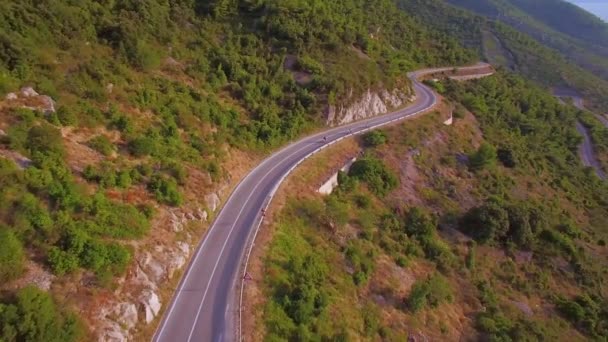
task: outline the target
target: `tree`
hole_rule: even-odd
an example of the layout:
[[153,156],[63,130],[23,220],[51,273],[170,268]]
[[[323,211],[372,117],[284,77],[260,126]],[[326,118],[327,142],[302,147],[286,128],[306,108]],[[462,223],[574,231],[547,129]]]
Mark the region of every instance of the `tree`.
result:
[[478,150],[473,154],[469,158],[470,168],[474,171],[478,171],[495,165],[497,158],[497,153],[495,148],[491,145],[487,143],[482,143]]
[[502,201],[496,198],[492,198],[483,205],[472,209],[463,217],[460,223],[460,227],[463,232],[481,243],[488,243],[503,238],[507,233],[509,229],[509,215]]
[[59,130],[48,124],[40,124],[42,125],[33,126],[28,132],[26,147],[32,156],[37,152],[45,155],[50,154],[56,154],[60,156],[64,155],[63,139]]
[[15,237],[14,233],[10,231],[8,227],[0,225],[0,281],[4,283],[13,279],[21,275],[23,271],[24,253],[21,242]]

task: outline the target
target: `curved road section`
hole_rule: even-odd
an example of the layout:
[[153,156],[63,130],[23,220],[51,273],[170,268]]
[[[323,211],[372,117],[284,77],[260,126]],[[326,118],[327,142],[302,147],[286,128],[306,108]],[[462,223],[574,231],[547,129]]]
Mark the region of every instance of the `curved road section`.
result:
[[[437,72],[452,70],[452,68],[440,68],[423,70],[408,74],[416,91],[417,101],[408,107],[391,113],[327,130],[307,137],[289,145],[268,157],[245,177],[232,193],[196,251],[153,338],[156,342],[200,342],[232,341],[240,339],[240,302],[242,273],[246,266],[245,256],[253,242],[261,221],[261,210],[267,207],[278,187],[288,174],[307,158],[328,146],[348,137],[416,115],[433,107],[438,100],[432,91],[417,80],[422,75]],[[487,67],[486,63],[459,69],[475,69]]]

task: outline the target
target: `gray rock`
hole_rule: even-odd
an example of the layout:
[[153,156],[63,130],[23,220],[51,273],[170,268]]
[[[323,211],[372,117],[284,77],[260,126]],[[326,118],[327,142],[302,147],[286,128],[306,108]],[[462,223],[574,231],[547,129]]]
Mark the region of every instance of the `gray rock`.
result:
[[200,207],[197,211],[198,218],[202,221],[207,221],[208,217],[208,215],[207,211],[203,210]]
[[27,97],[38,96],[39,94],[31,87],[23,87],[20,92],[22,96]]
[[108,322],[100,334],[98,341],[102,342],[128,342],[129,336],[118,323],[114,322]]
[[128,329],[135,327],[138,322],[138,313],[137,306],[132,303],[120,303],[116,308],[114,313],[117,318],[117,322]]
[[146,252],[139,260],[139,264],[141,268],[145,273],[150,281],[156,284],[158,284],[165,279],[166,275],[165,269],[161,263],[153,257],[150,253]]
[[215,193],[208,194],[210,195],[205,196],[205,201],[208,208],[213,212],[215,212],[219,206],[220,204],[220,200],[219,196]]
[[5,97],[6,100],[14,100],[18,99],[18,95],[15,93],[8,93]]
[[326,110],[327,125],[345,124],[351,122],[386,113],[390,110],[401,106],[407,99],[406,94],[398,89],[396,89],[391,92],[384,90],[380,92],[373,92],[369,90],[358,99],[352,100],[352,91],[347,97],[348,105],[329,106]]
[[175,272],[180,269],[185,265],[187,260],[185,256],[183,254],[179,253],[174,253],[169,259],[167,264],[167,268],[168,278],[172,278]]
[[161,308],[161,304],[158,295],[154,292],[150,290],[144,290],[141,296],[139,301],[141,309],[144,315],[144,320],[147,324],[151,323],[158,314]]
[[190,245],[184,242],[181,242],[181,241],[177,243],[177,247],[179,251],[181,251],[185,256],[189,255],[190,251]]
[[56,111],[55,106],[55,102],[51,97],[46,95],[43,95],[39,97],[41,101],[43,104],[40,108],[43,112],[43,113],[49,115],[47,114],[53,113]]

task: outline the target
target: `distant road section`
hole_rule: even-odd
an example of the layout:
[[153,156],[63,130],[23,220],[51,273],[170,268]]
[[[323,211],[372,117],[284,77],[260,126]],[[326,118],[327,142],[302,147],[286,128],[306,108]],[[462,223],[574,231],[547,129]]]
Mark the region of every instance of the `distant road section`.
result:
[[[579,155],[583,164],[588,167],[592,167],[595,171],[598,177],[603,180],[607,180],[607,176],[596,157],[591,139],[587,128],[579,121],[576,121],[576,130],[583,136],[583,141],[579,147]],[[571,98],[574,106],[581,110],[587,110],[584,106],[584,101],[580,96],[570,93],[558,93],[554,95],[561,101],[564,98]],[[608,120],[600,115],[594,114],[602,123],[608,127]]]
[[[416,101],[406,108],[384,115],[334,128],[309,136],[291,144],[271,155],[250,172],[239,184],[228,199],[196,251],[153,338],[156,342],[181,342],[234,341],[240,339],[240,315],[241,285],[247,256],[262,218],[262,209],[266,208],[281,183],[292,170],[313,154],[345,138],[416,115],[432,108],[437,102],[437,98],[433,91],[418,81],[419,77],[425,74],[451,70],[452,68],[422,70],[408,74],[416,93]],[[460,71],[487,68],[488,64],[479,64],[474,66],[459,68]]]

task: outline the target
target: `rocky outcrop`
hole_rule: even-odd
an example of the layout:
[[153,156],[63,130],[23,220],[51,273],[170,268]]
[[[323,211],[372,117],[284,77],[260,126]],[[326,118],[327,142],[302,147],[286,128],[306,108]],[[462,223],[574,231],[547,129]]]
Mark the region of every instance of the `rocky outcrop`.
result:
[[205,197],[205,202],[209,210],[213,212],[215,212],[218,208],[220,204],[220,199],[217,193],[212,193],[206,196]]
[[29,109],[42,112],[46,114],[54,113],[56,111],[55,106],[55,101],[49,96],[45,95],[41,95],[37,92],[31,87],[24,87],[17,93],[8,93],[5,97],[6,101],[14,102],[18,106]]
[[202,209],[203,208],[198,208],[197,210],[190,212],[183,211],[178,209],[170,211],[170,221],[171,227],[174,232],[181,232],[189,222],[193,221],[197,221],[206,222],[208,218],[208,214],[207,211]]
[[390,92],[386,90],[376,92],[369,90],[362,95],[359,99],[353,100],[352,91],[345,101],[351,103],[347,105],[329,106],[326,110],[327,125],[340,125],[378,115],[387,113],[392,110],[402,106],[408,102],[413,101],[413,97],[408,95],[409,92],[399,89],[395,89]]
[[150,324],[155,320],[160,312],[162,305],[158,291],[162,284],[172,278],[176,271],[184,267],[187,262],[191,249],[188,243],[180,241],[173,246],[155,246],[152,252],[145,252],[138,258],[136,264],[126,279],[130,286],[139,290],[125,298],[121,298],[121,302],[109,302],[100,309],[97,317],[99,322],[98,331],[98,341],[119,342],[132,340],[132,331],[139,323]]
[[139,300],[140,308],[141,312],[143,313],[144,321],[147,324],[151,323],[160,311],[161,307],[160,299],[156,293],[150,290],[145,290],[142,294]]

